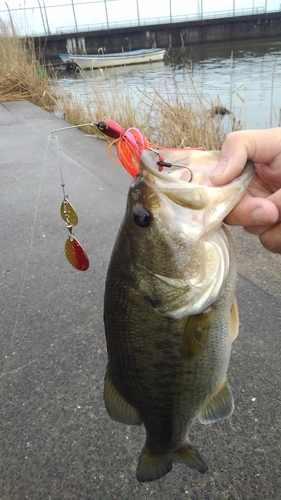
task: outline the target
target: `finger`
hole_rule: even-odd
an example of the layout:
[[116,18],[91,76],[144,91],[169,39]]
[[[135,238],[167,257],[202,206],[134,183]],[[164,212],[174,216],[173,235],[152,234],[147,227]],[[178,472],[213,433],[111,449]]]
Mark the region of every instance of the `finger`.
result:
[[280,222],[270,229],[262,234],[259,238],[262,245],[268,250],[274,253],[276,253],[281,254],[281,222]]
[[274,227],[273,225],[270,225],[266,226],[250,226],[243,228],[248,232],[255,235],[260,236],[267,231]]
[[222,147],[218,164],[210,177],[211,182],[215,185],[221,185],[229,183],[241,174],[248,158],[256,163],[267,164],[273,163],[276,157],[280,155],[281,147],[281,128],[275,128],[275,129],[234,132],[228,135]]
[[270,202],[274,203],[277,208],[279,212],[279,221],[281,221],[281,189],[278,189],[276,192],[266,198],[266,200],[270,201]]
[[[225,219],[225,222],[230,225],[240,225],[246,228],[258,227],[258,228],[263,226],[270,227],[278,222],[279,218],[279,211],[275,203],[267,198],[253,197],[248,193],[246,193],[238,204],[228,215]],[[265,231],[264,227],[261,231]]]

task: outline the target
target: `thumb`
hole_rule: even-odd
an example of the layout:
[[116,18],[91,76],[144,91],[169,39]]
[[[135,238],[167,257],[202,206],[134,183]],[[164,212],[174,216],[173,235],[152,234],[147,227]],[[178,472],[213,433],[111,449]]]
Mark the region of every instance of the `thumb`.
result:
[[222,147],[218,163],[210,177],[211,182],[217,186],[226,184],[232,181],[239,176],[240,176],[244,168],[248,158],[254,157],[253,147],[249,143],[249,139],[247,136],[247,132],[243,133],[235,132],[228,135]]
[[210,178],[211,182],[217,186],[229,183],[241,174],[247,161],[251,160],[257,163],[271,165],[280,157],[281,147],[281,131],[279,127],[265,130],[251,130],[235,132],[230,133],[226,138],[221,150],[219,161]]

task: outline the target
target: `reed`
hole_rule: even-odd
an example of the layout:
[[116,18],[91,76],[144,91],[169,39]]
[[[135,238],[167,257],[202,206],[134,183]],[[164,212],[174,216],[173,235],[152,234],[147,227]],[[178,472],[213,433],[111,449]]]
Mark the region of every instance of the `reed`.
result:
[[26,99],[46,110],[53,110],[56,104],[56,96],[52,88],[52,83],[45,70],[39,63],[36,57],[33,41],[30,39],[21,39],[14,35],[10,35],[9,30],[4,24],[0,22],[0,65],[1,69],[0,76],[0,101],[9,101]]
[[[151,120],[149,106],[141,101],[144,99],[137,97],[138,104],[131,94],[135,92],[125,84],[121,89],[112,81],[110,86],[101,88],[91,81],[87,80],[91,93],[91,97],[86,103],[78,89],[72,94],[64,92],[60,92],[60,97],[57,103],[57,107],[59,112],[59,116],[72,124],[76,124],[90,122],[97,122],[106,118],[109,118],[119,123],[126,129],[130,127],[135,127],[140,129],[145,136],[149,138],[152,132],[152,128],[149,124]],[[90,134],[97,135],[105,139],[107,138],[96,128],[87,127],[85,130]]]
[[[72,123],[81,123],[91,121],[95,122],[105,118],[110,118],[121,124],[125,129],[131,127],[139,128],[142,132],[151,142],[169,147],[201,147],[205,149],[220,149],[227,133],[222,129],[221,122],[223,115],[228,114],[228,132],[241,129],[241,123],[236,120],[234,114],[222,106],[219,99],[214,103],[197,92],[193,85],[191,76],[186,77],[189,79],[183,89],[179,88],[175,79],[173,86],[168,88],[163,81],[163,92],[159,93],[151,84],[149,92],[142,92],[137,89],[131,89],[125,82],[120,89],[112,77],[109,82],[105,78],[103,87],[96,84],[94,79],[88,80],[84,74],[85,80],[88,84],[92,96],[91,101],[84,105],[78,89],[73,97],[68,96],[60,101],[59,106],[62,117]],[[88,133],[95,133],[97,131],[89,128]]]
[[[221,128],[221,116],[219,111],[222,107],[219,101],[214,103],[196,92],[190,75],[187,71],[187,81],[183,88],[179,88],[175,79],[173,91],[163,83],[163,92],[159,93],[152,85],[148,92],[142,92],[127,85],[125,80],[121,87],[114,78],[107,78],[104,74],[104,85],[97,85],[94,78],[90,81],[83,75],[91,90],[91,100],[86,103],[78,89],[72,97],[61,86],[53,71],[49,77],[44,67],[39,63],[35,53],[34,45],[31,39],[21,39],[11,34],[6,26],[0,21],[0,101],[26,99],[46,110],[53,111],[63,119],[74,125],[78,125],[82,123],[95,122],[107,118],[114,120],[119,123],[125,128],[134,127],[138,128],[151,142],[168,147],[201,147],[205,149],[220,149],[226,134]],[[241,124],[237,122],[233,114],[229,112],[230,130],[237,130],[241,128]],[[85,127],[87,134],[101,135],[96,127]]]

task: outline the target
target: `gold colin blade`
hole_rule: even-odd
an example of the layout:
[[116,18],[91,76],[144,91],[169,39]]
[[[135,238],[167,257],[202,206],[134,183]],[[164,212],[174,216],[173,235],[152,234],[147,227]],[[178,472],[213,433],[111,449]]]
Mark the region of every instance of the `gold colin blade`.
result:
[[73,207],[66,197],[62,202],[61,206],[60,211],[62,219],[65,221],[68,226],[76,226],[78,223],[78,217]]
[[69,236],[66,241],[65,246],[65,253],[66,257],[72,266],[78,270],[82,271],[86,271],[89,267],[89,261],[86,253],[81,245],[77,239],[73,236]]

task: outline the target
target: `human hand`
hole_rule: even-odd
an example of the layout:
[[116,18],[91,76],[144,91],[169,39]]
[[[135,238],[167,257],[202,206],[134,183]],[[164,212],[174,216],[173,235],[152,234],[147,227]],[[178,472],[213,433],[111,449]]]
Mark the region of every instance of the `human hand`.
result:
[[232,225],[241,225],[250,233],[258,235],[261,243],[265,248],[274,253],[281,253],[281,128],[275,128],[264,130],[253,130],[234,132],[228,135],[222,147],[219,162],[210,179],[215,186],[225,185],[240,175],[248,159],[252,160],[255,164],[256,170],[248,189],[241,200],[225,219],[226,223]]

